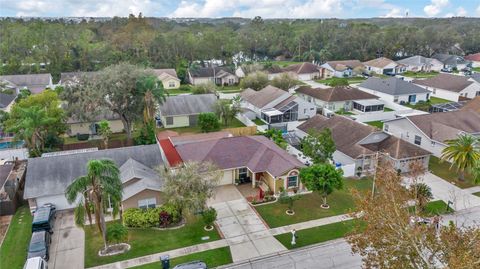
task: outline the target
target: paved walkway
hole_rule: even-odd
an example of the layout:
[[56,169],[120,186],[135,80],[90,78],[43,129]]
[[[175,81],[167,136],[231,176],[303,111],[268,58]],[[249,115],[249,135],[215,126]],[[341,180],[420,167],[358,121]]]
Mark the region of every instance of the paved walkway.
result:
[[[469,190],[462,189],[435,175],[429,172],[423,176],[423,182],[430,186],[435,200],[441,199],[445,202],[452,201],[454,206],[450,206],[456,211],[458,211],[474,207],[480,206],[480,197],[475,196],[471,194]],[[411,179],[405,177],[405,181],[407,184],[411,184]]]
[[344,221],[354,219],[347,214],[343,214],[345,215],[340,215],[323,218],[289,225],[270,229],[271,234],[275,236],[276,235],[287,233],[292,231],[293,229],[298,230],[308,229],[311,228]]
[[[223,186],[217,190],[217,194],[214,200],[209,201],[209,205],[213,207],[217,210],[217,225],[227,241],[231,251],[233,261],[236,262],[287,250],[281,243],[274,238],[270,231],[244,198],[236,199],[240,194],[238,190],[233,186]],[[226,193],[230,195],[223,195]]]
[[[152,263],[159,262],[161,256],[168,255],[172,258],[191,254],[208,250],[215,249],[228,246],[227,241],[223,239],[219,240],[196,245],[186,247],[167,251],[144,256],[118,262],[99,266],[95,267],[91,267],[90,269],[120,269],[132,267]],[[63,268],[69,268],[68,266]]]
[[480,192],[480,186],[476,186],[472,187],[465,189],[464,190],[470,193],[475,193]]
[[330,87],[326,85],[321,83],[316,82],[312,80],[308,80],[306,81],[302,81],[307,84],[313,88],[320,88],[325,89]]

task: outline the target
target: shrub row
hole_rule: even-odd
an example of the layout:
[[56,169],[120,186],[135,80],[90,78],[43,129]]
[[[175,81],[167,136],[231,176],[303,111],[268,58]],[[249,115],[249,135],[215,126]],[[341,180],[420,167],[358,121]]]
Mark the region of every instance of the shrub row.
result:
[[154,208],[145,209],[133,208],[127,209],[123,214],[123,219],[124,223],[127,227],[138,228],[161,227],[166,227],[172,224],[175,224],[181,221],[181,216],[178,211],[173,205],[165,204],[160,207]]

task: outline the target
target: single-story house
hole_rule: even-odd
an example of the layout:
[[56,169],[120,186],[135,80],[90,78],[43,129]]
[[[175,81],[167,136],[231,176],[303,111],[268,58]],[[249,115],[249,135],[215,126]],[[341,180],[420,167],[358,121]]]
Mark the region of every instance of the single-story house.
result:
[[384,107],[384,103],[378,100],[379,97],[369,93],[362,91],[357,88],[349,86],[338,86],[325,89],[323,88],[313,88],[305,86],[297,89],[296,91],[298,96],[304,100],[315,105],[320,109],[327,109],[331,111],[336,112],[342,109],[346,111],[355,110],[359,112],[366,112],[383,111]]
[[316,114],[316,108],[314,104],[309,103],[301,98],[293,95],[288,92],[270,85],[269,85],[259,91],[255,91],[251,89],[246,89],[240,93],[241,101],[241,107],[255,112],[257,118],[264,120],[268,124],[287,122],[301,120],[310,118]]
[[188,69],[188,77],[190,84],[195,85],[204,84],[208,82],[212,82],[218,85],[224,86],[225,85],[233,85],[239,83],[239,78],[235,74],[234,70],[228,67],[201,67],[197,68],[192,68]]
[[93,71],[87,72],[80,71],[76,72],[62,72],[60,76],[60,79],[59,84],[64,85],[66,85],[70,83],[77,83],[82,79],[90,79],[96,77],[94,76],[98,74],[98,72]]
[[282,188],[287,190],[291,189],[304,190],[304,187],[299,178],[299,171],[304,165],[294,157],[279,147],[271,140],[263,136],[240,136],[234,137],[223,134],[216,135],[212,132],[210,137],[203,134],[189,136],[183,139],[182,136],[164,139],[159,141],[165,163],[168,163],[171,167],[175,167],[191,161],[198,162],[211,162],[221,170],[222,175],[218,185],[228,185],[236,183],[244,184],[251,184],[252,188],[258,187],[264,191],[271,191],[278,194]]
[[16,99],[18,95],[15,88],[15,90],[12,90],[12,93],[6,93],[0,92],[0,110],[7,112],[10,112],[10,110]]
[[404,59],[398,60],[397,63],[402,64],[406,67],[406,71],[421,72],[429,72],[434,71],[439,72],[443,67],[443,63],[438,60],[437,59],[424,57],[424,56],[417,55],[415,56],[409,57]]
[[92,121],[86,120],[81,120],[74,116],[68,118],[67,123],[68,128],[67,135],[88,134],[93,135],[97,135],[99,132],[99,127],[98,123],[103,120],[107,120],[112,133],[119,133],[124,131],[124,126],[118,114],[109,112],[96,116]]
[[446,147],[446,141],[457,138],[461,134],[468,134],[480,136],[480,115],[474,111],[461,109],[463,110],[421,115],[410,116],[384,121],[384,131],[433,153],[434,156],[441,157],[442,150]]
[[472,54],[471,54],[464,56],[465,60],[473,62],[472,63],[472,67],[480,67],[480,52]]
[[384,57],[380,57],[380,58],[375,59],[362,63],[365,67],[366,72],[374,73],[378,74],[393,75],[402,73],[406,71],[406,66],[402,64],[400,64],[390,59]]
[[415,80],[412,82],[417,85],[430,91],[432,96],[456,102],[464,98],[472,99],[476,96],[480,96],[480,83],[475,80],[474,78],[465,76],[442,73],[434,77],[429,78],[420,80],[421,79]]
[[334,77],[342,78],[347,77],[351,77],[355,75],[360,75],[364,69],[364,65],[358,60],[343,60],[339,61],[328,61],[320,66],[320,78],[323,79]]
[[333,155],[333,159],[337,166],[344,167],[345,174],[348,176],[356,175],[356,176],[369,174],[375,170],[376,157],[377,153],[391,161],[395,169],[399,169],[403,173],[409,171],[411,162],[416,161],[421,161],[424,167],[428,167],[430,152],[386,133],[371,126],[357,122],[344,116],[336,115],[330,118],[325,117],[321,115],[317,115],[297,127],[296,135],[300,138],[304,138],[312,130],[317,131],[321,131],[326,128],[330,129],[332,133],[332,137],[335,142],[336,150]]
[[397,103],[401,104],[406,103],[410,103],[414,104],[420,101],[428,101],[430,96],[430,91],[423,88],[417,85],[403,80],[395,77],[392,77],[383,79],[374,77],[371,77],[357,86],[359,89],[366,92],[380,97],[380,100],[384,101],[388,104],[389,103]]
[[[51,203],[55,205],[58,210],[71,209],[76,207],[77,203],[69,204],[65,197],[65,190],[75,179],[86,174],[86,166],[89,160],[98,159],[111,159],[117,164],[120,170],[123,187],[122,208],[125,209],[133,207],[151,207],[161,205],[163,202],[161,191],[163,184],[163,179],[153,170],[158,166],[163,166],[160,149],[158,145],[155,144],[151,145],[147,145],[101,150],[85,150],[56,152],[45,157],[29,158],[28,161],[24,195],[24,199],[27,199],[31,208],[37,207],[47,203]],[[79,202],[83,197],[77,197]]]
[[461,70],[472,65],[472,62],[468,60],[461,56],[455,55],[437,53],[433,55],[432,54],[432,58],[436,59],[441,62],[442,62],[444,68],[455,68],[459,70]]
[[175,69],[153,69],[153,71],[160,81],[162,81],[163,87],[165,89],[178,89],[180,86],[180,80],[177,75]]
[[293,64],[282,68],[273,68],[266,70],[268,73],[268,78],[271,80],[280,75],[286,73],[290,75],[294,78],[301,81],[312,80],[320,78],[320,67],[315,64],[307,62],[297,64]]
[[198,115],[201,113],[214,112],[214,104],[217,100],[217,96],[214,94],[201,94],[197,95],[180,95],[167,97],[165,101],[160,107],[159,112],[160,120],[165,128],[170,128],[196,126],[198,121]]
[[28,89],[33,94],[37,94],[43,92],[47,88],[53,89],[54,87],[51,74],[47,73],[42,74],[33,74],[11,75],[6,75],[0,76],[0,81],[5,81],[16,88],[18,93],[22,89]]

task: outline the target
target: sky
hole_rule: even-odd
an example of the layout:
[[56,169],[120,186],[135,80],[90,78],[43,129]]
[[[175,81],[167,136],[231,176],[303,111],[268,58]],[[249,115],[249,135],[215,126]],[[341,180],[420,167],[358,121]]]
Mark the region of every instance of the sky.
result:
[[355,18],[384,17],[404,17],[408,13],[408,17],[448,17],[457,16],[480,17],[480,0],[193,0],[189,1],[183,0],[0,0],[0,17],[8,17],[102,17],[111,17],[116,16],[125,17],[131,14],[137,14],[141,12],[146,17],[240,17],[251,18],[258,16],[265,18]]

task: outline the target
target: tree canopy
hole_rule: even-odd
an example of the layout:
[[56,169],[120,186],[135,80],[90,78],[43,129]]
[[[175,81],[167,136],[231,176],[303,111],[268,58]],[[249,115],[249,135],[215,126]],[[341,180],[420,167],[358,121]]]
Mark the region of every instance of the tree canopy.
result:
[[327,200],[327,196],[335,190],[343,189],[343,171],[340,169],[336,169],[333,165],[327,164],[315,164],[309,167],[303,168],[300,171],[300,176],[301,180],[307,188],[309,190],[318,192],[323,197],[324,201],[322,207],[328,207]]
[[313,129],[308,131],[308,135],[301,140],[302,151],[307,157],[311,158],[313,163],[325,163],[333,159],[333,154],[336,149],[335,143],[332,137],[331,131],[329,128],[325,128],[320,132]]

